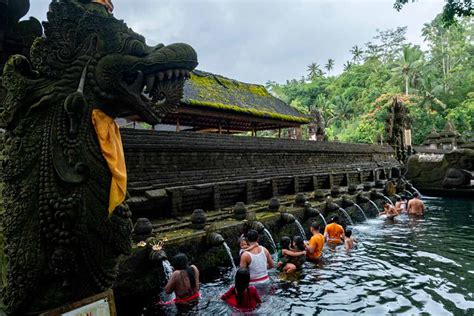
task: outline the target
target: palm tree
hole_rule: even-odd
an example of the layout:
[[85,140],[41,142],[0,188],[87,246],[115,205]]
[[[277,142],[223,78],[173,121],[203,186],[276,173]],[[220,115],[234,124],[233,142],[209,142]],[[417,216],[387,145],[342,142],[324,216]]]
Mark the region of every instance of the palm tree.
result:
[[308,78],[309,80],[313,80],[324,75],[322,74],[324,74],[320,67],[320,65],[316,63],[311,63],[313,64],[308,65],[307,72],[308,70]]
[[362,58],[363,50],[357,45],[354,45],[350,51],[353,56],[352,59],[356,64]]
[[328,99],[323,95],[319,94],[316,98],[314,105],[314,107],[318,109],[320,112],[327,127],[331,124],[335,117],[334,108],[334,104]]
[[352,117],[353,111],[351,104],[349,99],[343,96],[339,95],[334,98],[334,110],[336,119],[341,122],[349,119]]
[[347,62],[343,65],[343,70],[346,71],[348,71],[353,65],[353,63],[349,61],[345,61]]
[[335,60],[333,59],[329,58],[326,65],[323,67],[327,70],[328,74],[329,75],[331,71],[334,67],[335,64]]
[[423,53],[418,46],[411,46],[407,45],[403,47],[402,52],[400,56],[396,61],[396,66],[392,69],[396,72],[402,75],[405,81],[405,94],[408,95],[409,87],[410,80],[412,79],[420,73],[420,69],[423,62]]

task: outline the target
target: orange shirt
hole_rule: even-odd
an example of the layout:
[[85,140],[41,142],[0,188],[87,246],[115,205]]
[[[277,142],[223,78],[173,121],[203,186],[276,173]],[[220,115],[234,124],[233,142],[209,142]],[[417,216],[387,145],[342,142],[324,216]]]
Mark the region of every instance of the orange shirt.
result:
[[307,252],[307,255],[306,253],[308,259],[313,260],[319,259],[322,255],[322,251],[324,246],[324,237],[322,234],[318,233],[314,235],[313,235],[309,241],[309,247],[314,248],[314,252],[312,253]]
[[336,223],[332,223],[327,225],[325,229],[324,234],[325,235],[327,234],[329,243],[341,243],[343,239],[344,234],[344,230],[342,226]]

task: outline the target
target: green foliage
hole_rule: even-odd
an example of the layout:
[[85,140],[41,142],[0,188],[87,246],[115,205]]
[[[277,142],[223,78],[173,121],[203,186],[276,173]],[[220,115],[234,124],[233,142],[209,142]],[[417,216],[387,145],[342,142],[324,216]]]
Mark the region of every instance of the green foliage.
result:
[[[443,9],[442,16],[443,23],[447,26],[454,24],[456,21],[456,17],[466,17],[473,16],[474,12],[474,2],[471,0],[446,0],[446,3]],[[407,4],[410,0],[396,0],[394,4],[394,8],[399,12],[405,4]],[[416,0],[411,0],[413,2]]]
[[[287,80],[286,84],[270,82],[266,86],[276,95],[306,114],[312,109],[319,109],[326,124],[326,133],[330,139],[345,141],[369,143],[378,142],[384,133],[386,110],[395,95],[409,107],[412,120],[413,144],[420,144],[433,127],[442,129],[448,118],[452,120],[458,131],[466,135],[472,134],[474,115],[474,43],[474,18],[465,18],[448,27],[443,24],[441,15],[423,27],[423,35],[430,50],[423,52],[419,47],[406,42],[406,27],[379,31],[373,42],[366,43],[364,49],[355,44],[351,50],[353,56],[351,60],[345,62],[343,72],[336,76],[325,76],[317,71],[320,67],[316,64],[309,65],[307,70],[318,74],[309,82],[302,83],[295,80]],[[333,59],[329,59],[325,67],[328,72],[332,69]]]

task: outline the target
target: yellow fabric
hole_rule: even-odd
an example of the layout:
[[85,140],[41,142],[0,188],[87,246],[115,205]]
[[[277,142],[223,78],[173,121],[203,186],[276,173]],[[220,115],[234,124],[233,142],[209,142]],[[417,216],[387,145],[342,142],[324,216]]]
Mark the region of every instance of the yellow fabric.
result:
[[307,258],[311,260],[315,260],[320,258],[322,256],[322,252],[324,245],[324,237],[322,234],[318,233],[318,234],[313,235],[309,241],[309,246],[315,249],[313,253],[307,252]]
[[344,234],[344,230],[342,226],[336,223],[331,223],[326,226],[324,234],[326,235],[327,233],[328,237],[328,242],[331,243],[342,243],[343,238]]
[[92,120],[99,142],[102,153],[107,163],[112,175],[112,179],[110,188],[109,203],[108,211],[110,215],[118,205],[119,205],[125,200],[127,180],[126,166],[120,132],[118,126],[114,120],[103,112],[95,108],[92,113]]

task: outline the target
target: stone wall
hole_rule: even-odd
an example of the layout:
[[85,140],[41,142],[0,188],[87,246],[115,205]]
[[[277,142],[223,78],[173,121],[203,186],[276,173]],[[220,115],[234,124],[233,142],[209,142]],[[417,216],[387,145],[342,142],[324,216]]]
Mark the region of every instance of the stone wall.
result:
[[143,216],[151,218],[188,214],[198,207],[205,210],[218,209],[235,204],[238,201],[249,203],[281,195],[318,189],[372,181],[381,174],[388,176],[392,167],[400,167],[391,148],[373,145],[302,141],[182,132],[161,132],[142,130],[122,129],[122,137],[124,145],[129,179],[128,189],[131,196],[128,201],[136,216]]

